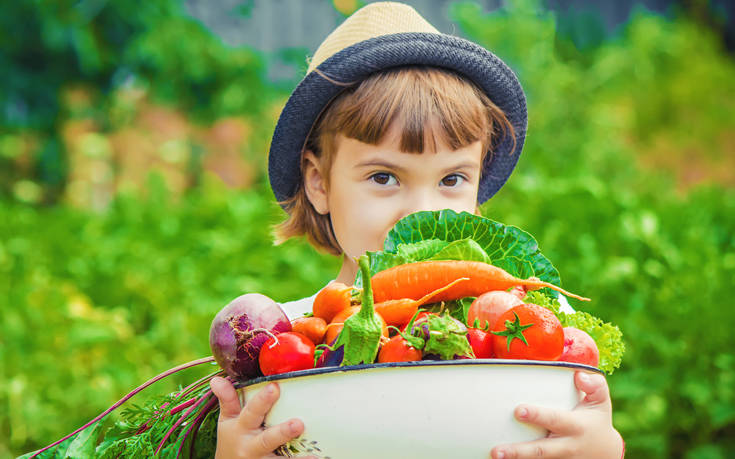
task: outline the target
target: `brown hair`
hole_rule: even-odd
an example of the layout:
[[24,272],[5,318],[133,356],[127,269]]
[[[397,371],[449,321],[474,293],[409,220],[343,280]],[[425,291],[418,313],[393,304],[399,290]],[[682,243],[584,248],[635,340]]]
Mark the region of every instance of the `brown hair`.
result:
[[[409,66],[385,70],[374,74],[354,85],[350,85],[325,108],[313,128],[304,148],[313,151],[319,162],[326,186],[329,186],[329,174],[337,147],[336,140],[338,134],[372,145],[379,145],[385,134],[395,122],[401,127],[400,152],[422,153],[429,143],[430,151],[435,151],[437,134],[453,151],[481,140],[484,161],[486,154],[492,154],[494,148],[505,135],[515,136],[513,128],[505,115],[482,90],[469,80],[450,70],[425,66]],[[292,237],[305,235],[308,241],[317,248],[335,255],[342,253],[333,231],[329,214],[324,215],[317,213],[306,196],[302,176],[296,195],[281,203],[288,214],[287,219],[275,228],[276,243],[280,243]],[[305,160],[302,154],[301,172],[305,170]]]

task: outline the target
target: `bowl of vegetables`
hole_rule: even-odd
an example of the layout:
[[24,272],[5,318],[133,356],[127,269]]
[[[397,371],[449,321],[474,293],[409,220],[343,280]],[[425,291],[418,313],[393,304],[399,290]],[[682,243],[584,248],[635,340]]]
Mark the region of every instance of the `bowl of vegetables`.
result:
[[534,426],[514,420],[513,411],[518,404],[525,403],[570,411],[580,400],[580,395],[573,384],[574,371],[596,372],[594,367],[566,362],[489,359],[462,359],[464,360],[401,362],[311,369],[259,378],[243,383],[245,403],[272,380],[280,384],[280,398],[268,415],[266,422],[270,426],[298,416],[304,423],[306,429],[302,435],[282,448],[284,454],[307,454],[327,458],[421,457],[426,458],[487,458],[492,447],[501,443],[531,440],[545,436],[546,432]]
[[271,426],[297,416],[305,422],[304,435],[281,448],[284,454],[307,453],[321,457],[486,457],[495,444],[530,440],[544,436],[547,432],[514,420],[514,407],[524,403],[570,411],[581,399],[573,381],[575,371],[609,373],[620,364],[623,348],[619,329],[583,311],[562,311],[558,293],[583,301],[587,299],[561,289],[557,270],[539,251],[534,239],[523,231],[475,215],[442,211],[413,214],[398,222],[387,238],[383,251],[362,255],[354,285],[332,283],[316,296],[311,313],[290,322],[273,301],[261,295],[246,295],[235,300],[214,319],[210,341],[215,358],[239,388],[244,404],[270,381],[278,381],[282,395],[265,420]]

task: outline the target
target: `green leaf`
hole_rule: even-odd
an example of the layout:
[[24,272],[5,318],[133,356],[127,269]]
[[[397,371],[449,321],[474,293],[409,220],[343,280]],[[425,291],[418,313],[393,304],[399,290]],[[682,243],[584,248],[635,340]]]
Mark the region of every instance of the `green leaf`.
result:
[[95,456],[94,455],[101,427],[101,422],[97,422],[80,432],[69,446],[64,457],[67,459],[83,459]]
[[[486,263],[491,263],[490,259],[486,253],[480,245],[472,239],[467,238],[449,243],[440,251],[431,257],[430,260],[461,260],[478,261]],[[398,247],[404,247],[402,245]]]
[[411,244],[402,244],[397,247],[397,255],[403,257],[407,260],[415,261],[427,259],[432,257],[439,253],[450,244],[446,241],[435,239],[419,241]]

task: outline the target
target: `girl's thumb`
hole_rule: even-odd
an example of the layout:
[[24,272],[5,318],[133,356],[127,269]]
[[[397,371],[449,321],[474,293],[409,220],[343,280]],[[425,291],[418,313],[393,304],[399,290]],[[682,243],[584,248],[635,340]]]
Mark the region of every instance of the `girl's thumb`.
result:
[[221,421],[238,417],[241,410],[240,401],[234,387],[227,379],[220,377],[213,377],[210,382],[210,386],[214,395],[218,398],[220,409],[219,420]]
[[590,406],[591,405],[599,405],[610,404],[610,398],[608,385],[604,376],[597,374],[590,374],[579,370],[575,375],[575,383],[577,388],[586,394],[585,398],[582,400],[581,404]]

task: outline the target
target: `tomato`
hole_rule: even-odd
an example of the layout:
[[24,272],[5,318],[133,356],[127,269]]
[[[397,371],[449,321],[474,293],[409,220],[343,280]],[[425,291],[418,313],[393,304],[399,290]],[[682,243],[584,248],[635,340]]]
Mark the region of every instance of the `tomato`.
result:
[[493,349],[493,335],[485,331],[475,328],[468,328],[467,338],[472,348],[476,358],[491,358],[494,356]]
[[[515,295],[504,291],[496,290],[498,291],[490,291],[480,295],[473,301],[468,311],[468,315],[467,326],[484,329],[492,328],[495,324],[500,316],[511,308],[524,303]],[[477,324],[474,323],[477,319]]]
[[351,299],[352,287],[340,282],[333,282],[324,287],[316,296],[312,308],[314,316],[324,319],[327,323],[331,322],[336,315],[351,306]]
[[305,336],[296,332],[284,332],[276,335],[274,340],[272,336],[261,348],[259,355],[259,362],[260,368],[265,376],[300,370],[308,369],[314,367],[314,359],[315,345]]
[[402,335],[396,335],[385,344],[381,348],[378,355],[378,363],[393,362],[397,362],[418,361],[422,359],[422,351],[410,345]]
[[493,346],[496,357],[514,359],[551,360],[558,360],[564,350],[564,335],[562,326],[559,320],[549,309],[533,304],[524,304],[514,307],[500,316],[493,328]]
[[573,362],[580,363],[596,367],[599,365],[599,351],[594,340],[590,335],[583,331],[574,327],[563,327],[564,341],[564,347],[563,352],[559,359],[561,361]]

